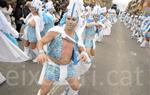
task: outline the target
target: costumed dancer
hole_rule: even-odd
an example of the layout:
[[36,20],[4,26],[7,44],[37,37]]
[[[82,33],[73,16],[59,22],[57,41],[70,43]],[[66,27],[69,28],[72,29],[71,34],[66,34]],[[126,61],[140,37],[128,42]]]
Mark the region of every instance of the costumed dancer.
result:
[[117,15],[115,10],[114,9],[110,9],[108,10],[109,14],[110,22],[113,24],[117,22]]
[[[4,15],[9,23],[11,23],[10,14],[12,13],[12,9],[10,5],[8,5],[7,1],[3,0],[1,0],[0,3],[0,9],[1,11]],[[18,44],[17,40],[9,33],[5,32],[4,33],[7,37],[9,39],[15,44],[18,45]]]
[[105,29],[106,26],[105,25],[106,17],[104,15],[105,11],[106,13],[105,9],[101,8],[99,12],[100,16],[99,17],[99,22],[101,23],[102,27],[103,28],[98,28],[96,31],[96,33],[95,37],[97,42],[101,42],[103,38],[104,34],[103,33],[103,29]]
[[[44,63],[45,65],[44,74],[40,74],[42,75],[40,78],[42,81],[41,89],[39,90],[38,95],[47,95],[49,91],[52,87],[54,83],[58,81],[67,80],[67,81],[69,84],[70,85],[69,90],[66,95],[79,95],[79,83],[74,66],[75,65],[77,64],[79,60],[82,61],[86,61],[88,57],[88,56],[84,48],[78,44],[78,36],[75,31],[79,20],[78,13],[76,8],[78,0],[71,0],[70,2],[68,13],[67,11],[66,23],[65,27],[56,26],[49,30],[49,31],[38,43],[39,55],[37,58],[40,63]],[[44,44],[48,44],[47,43],[49,44],[48,49],[46,55],[43,49]],[[80,57],[79,58],[78,53],[80,53]]]
[[138,16],[137,27],[137,33],[136,34],[137,38],[137,42],[141,42],[140,41],[142,37],[141,36],[141,27],[140,29],[142,21],[141,19],[142,15],[140,15]]
[[[7,33],[8,35],[12,35],[11,38],[13,37],[14,38],[12,39],[17,38],[19,37],[19,33],[11,26],[10,21],[9,23],[4,15],[1,11],[0,9],[0,62],[11,62],[18,63],[29,60],[29,58],[14,42],[5,34]],[[4,76],[3,76],[0,71],[0,84],[1,84],[6,80]]]
[[106,19],[104,23],[105,27],[103,30],[103,35],[106,36],[110,35],[111,33],[111,29],[112,25],[109,19],[109,15],[106,9],[106,7],[103,8]]
[[143,15],[141,15],[139,19],[140,23],[139,21],[139,36],[137,40],[137,43],[142,43],[144,38],[143,31],[144,28],[142,28],[146,25],[143,23],[146,17]]
[[[40,34],[42,31],[44,27],[43,18],[41,13],[42,11],[41,12],[42,6],[42,2],[39,0],[33,0],[32,2],[28,2],[27,6],[28,6],[31,12],[26,18],[27,19],[24,19],[22,18],[26,25],[24,30],[24,34],[22,38],[24,39],[24,52],[32,58],[30,59],[34,59],[34,57],[36,57],[38,55],[38,51],[36,47],[37,43],[37,41],[41,39],[41,35]],[[31,50],[30,48],[31,45]],[[34,61],[36,60],[32,60]]]
[[[0,43],[1,43],[0,48],[0,61],[5,62],[21,62],[25,61],[29,59],[27,55],[19,48],[16,42],[17,41],[12,40],[19,37],[19,33],[11,26],[10,22],[8,22],[6,18],[2,12],[0,10],[0,40],[1,38]],[[12,35],[11,37],[8,35]]]
[[95,49],[95,46],[96,48],[95,43],[95,37],[96,31],[100,31],[97,29],[100,29],[102,27],[102,23],[99,22],[99,8],[100,7],[96,6],[95,7],[92,13],[93,13],[93,17],[89,16],[86,20],[86,24],[85,29],[83,35],[84,33],[83,42],[84,44],[87,52],[91,59],[93,60],[93,59],[95,55],[95,51],[94,53]]
[[127,28],[130,29],[132,25],[132,20],[133,16],[132,14],[129,18],[129,19],[128,23]]
[[140,46],[143,47],[145,47],[147,43],[148,44],[149,44],[150,36],[150,16],[146,18],[143,22],[141,27],[143,28],[141,30],[144,36],[144,40]]
[[131,38],[134,38],[136,33],[137,33],[138,20],[137,18],[139,17],[136,15],[135,14],[134,19],[133,25]]
[[13,10],[11,6],[11,5],[8,4],[6,0],[0,0],[0,9],[7,19],[9,23],[10,22],[11,24],[11,20],[10,16]]
[[51,1],[47,2],[45,5],[45,9],[43,13],[42,14],[44,22],[44,28],[42,32],[41,33],[42,38],[48,31],[50,28],[54,27],[55,20],[55,16],[53,14],[54,9],[53,2]]

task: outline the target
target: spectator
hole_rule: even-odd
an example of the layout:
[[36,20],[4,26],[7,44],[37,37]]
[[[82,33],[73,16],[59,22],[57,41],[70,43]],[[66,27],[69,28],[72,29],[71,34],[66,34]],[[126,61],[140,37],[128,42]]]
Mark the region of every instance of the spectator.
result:
[[13,10],[11,6],[11,5],[8,4],[7,1],[3,0],[0,0],[0,9],[7,19],[9,23],[10,22],[11,24],[11,20],[10,16]]

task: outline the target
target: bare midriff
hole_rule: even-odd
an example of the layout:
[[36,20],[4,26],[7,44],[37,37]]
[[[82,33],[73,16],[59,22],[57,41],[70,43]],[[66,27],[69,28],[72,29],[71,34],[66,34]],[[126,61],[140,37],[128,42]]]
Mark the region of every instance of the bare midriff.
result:
[[59,60],[57,60],[54,58],[50,56],[49,57],[51,60],[57,64],[61,65],[65,65],[70,63],[71,61],[73,49],[74,44],[72,44],[74,43],[68,40],[64,39],[63,40],[63,44],[61,54],[61,56]]

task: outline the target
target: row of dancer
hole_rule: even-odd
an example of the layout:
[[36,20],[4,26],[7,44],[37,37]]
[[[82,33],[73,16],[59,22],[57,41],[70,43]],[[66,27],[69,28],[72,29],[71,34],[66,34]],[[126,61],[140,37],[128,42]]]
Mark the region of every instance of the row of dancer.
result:
[[124,23],[127,28],[131,30],[132,33],[131,38],[137,39],[137,42],[140,43],[140,47],[145,47],[149,45],[150,45],[150,16],[142,14],[140,15],[135,15],[125,12],[121,12],[120,15],[120,20]]

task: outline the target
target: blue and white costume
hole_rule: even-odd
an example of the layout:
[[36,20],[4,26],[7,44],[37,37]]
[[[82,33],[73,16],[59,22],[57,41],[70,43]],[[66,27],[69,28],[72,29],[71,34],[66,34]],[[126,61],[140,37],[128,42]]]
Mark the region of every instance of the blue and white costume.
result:
[[[59,83],[64,85],[68,84],[67,83],[65,79],[72,77],[77,77],[84,73],[90,68],[91,64],[86,65],[87,68],[84,69],[87,69],[81,72],[78,72],[82,70],[79,70],[81,66],[86,66],[82,64],[84,63],[79,63],[78,60],[78,46],[79,48],[78,39],[79,39],[76,33],[75,33],[73,38],[72,39],[68,37],[72,42],[73,40],[74,46],[72,57],[72,61],[69,64],[65,65],[59,65],[56,63],[50,60],[49,60],[46,62],[45,63],[42,70],[39,82],[39,84],[41,84],[43,79],[45,79],[55,81],[55,83]],[[66,39],[66,33],[65,35],[64,28],[62,27],[56,26],[49,30],[50,31],[54,31],[58,32],[58,34],[52,41],[48,46],[47,55],[55,59],[59,60],[61,56],[62,46],[62,41],[64,38],[65,37]],[[88,56],[87,53],[86,55]],[[88,62],[90,62],[89,60]]]
[[[44,29],[44,25],[42,13],[41,8],[42,10],[42,2],[39,0],[32,0],[34,1],[30,2],[30,6],[34,7],[36,15],[35,15],[31,13],[24,19],[24,21],[26,25],[24,29],[24,34],[22,38],[26,41],[24,42],[29,42],[31,43],[27,46],[24,46],[24,52],[31,57],[31,59],[37,56],[38,55],[38,51],[37,51],[36,47],[31,50],[29,46],[31,44],[32,46],[32,44],[36,45],[37,41],[39,41],[41,38],[41,34],[40,34],[43,30]],[[31,23],[33,23],[33,20],[35,22],[33,26]]]
[[146,17],[142,23],[141,30],[143,34],[145,39],[144,40],[141,44],[140,46],[143,47],[145,47],[148,42],[147,40],[146,42],[146,38],[150,38],[150,16],[149,16],[147,17]]
[[101,29],[97,29],[95,37],[96,39],[96,41],[101,42],[103,38],[103,29],[105,29],[105,25],[104,24],[106,20],[106,17],[101,13],[100,12],[99,23],[101,23],[102,27]]
[[113,9],[109,9],[109,19],[112,24],[116,23],[117,22],[117,18],[116,11]]
[[47,33],[50,28],[54,27],[55,17],[48,12],[46,11],[43,12],[44,28],[42,32],[41,31],[41,36],[43,36]]
[[[57,64],[51,61],[48,62],[46,68],[45,78],[49,80],[58,81],[59,81],[60,73],[61,73],[60,70],[61,72],[60,68],[62,67],[66,67],[68,73],[67,74],[66,78],[73,77],[77,76],[76,75],[75,70],[73,64],[77,64],[77,59],[74,59],[78,57],[77,56],[76,54],[78,54],[78,45],[74,44],[74,50],[72,58],[72,62],[67,65],[64,65],[60,66],[62,65],[57,65]],[[62,37],[63,35],[59,33],[55,38],[48,46],[47,55],[51,57],[57,59],[55,60],[59,60],[61,58],[61,54],[62,48],[63,37]],[[74,40],[78,40],[78,39],[77,35],[74,35]],[[51,71],[50,69],[51,67]],[[55,72],[52,72],[53,71]]]
[[6,18],[0,10],[0,61],[5,62],[21,62],[29,60],[29,58],[19,47],[8,38],[9,37],[5,35],[11,35],[13,36],[10,36],[14,38],[12,39],[17,38],[19,37],[19,33],[15,30],[7,20]]
[[[54,32],[58,33],[56,37],[51,41],[52,42],[48,44],[47,50],[47,54],[50,58],[51,59],[55,58],[53,59],[59,60],[61,57],[62,47],[63,43],[63,39],[67,39],[74,43],[73,49],[71,61],[70,63],[65,63],[68,65],[59,65],[56,63],[50,60],[47,60],[44,65],[42,70],[39,82],[40,85],[42,83],[43,79],[51,80],[55,82],[61,82],[65,83],[66,86],[66,81],[65,79],[73,77],[81,76],[77,74],[76,69],[75,67],[77,66],[79,62],[78,61],[78,57],[79,53],[78,52],[78,48],[82,46],[84,44],[80,45],[78,34],[77,36],[76,31],[74,34],[73,38],[72,38],[65,33],[64,28],[64,27],[57,26],[52,28],[48,31],[56,31]],[[77,95],[78,91],[74,91],[70,88],[71,89],[67,92],[70,93],[65,95]],[[71,9],[70,9],[67,14],[68,16],[69,14],[70,17],[70,12],[72,14]],[[81,53],[82,54],[86,54],[84,55],[89,56],[85,53]],[[77,1],[73,1],[71,2],[75,2]],[[75,13],[75,17],[76,17],[77,13],[76,15]],[[71,4],[70,7],[72,8]],[[72,3],[74,4],[73,6],[76,4]],[[74,15],[71,15],[72,16],[74,16]],[[74,12],[72,13],[74,14]],[[65,26],[64,24],[63,26]]]
[[[40,31],[41,32],[42,31],[42,27],[40,23],[41,20],[39,16],[35,16],[30,13],[26,18],[24,21],[26,24],[26,28],[25,26],[23,38],[26,40],[27,40],[32,43],[38,42],[36,41],[41,39]],[[35,23],[35,27],[30,26],[29,24],[34,18]]]
[[41,33],[42,38],[48,31],[50,28],[54,27],[55,20],[55,16],[52,16],[54,15],[49,12],[54,9],[53,4],[52,0],[51,2],[50,0],[49,2],[45,4],[45,9],[42,14],[44,23],[44,28],[42,32]]
[[[88,28],[85,28],[84,32],[86,33],[84,33],[85,35],[84,41],[83,41],[86,48],[92,48],[94,45],[93,40],[95,37],[96,31],[96,27],[94,26],[92,26]],[[89,18],[85,21],[88,23],[90,23],[94,22],[94,19],[93,18]]]

